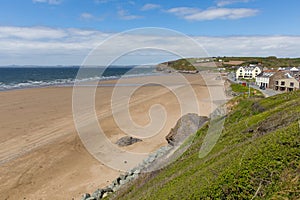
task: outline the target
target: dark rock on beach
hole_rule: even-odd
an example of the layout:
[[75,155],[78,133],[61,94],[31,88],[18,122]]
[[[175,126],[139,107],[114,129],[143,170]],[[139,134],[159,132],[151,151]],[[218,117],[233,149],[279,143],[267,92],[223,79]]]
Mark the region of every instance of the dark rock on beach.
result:
[[125,136],[121,138],[115,143],[119,146],[128,146],[138,142],[142,141],[141,139],[130,137],[132,136]]
[[83,195],[82,196],[81,200],[85,200],[91,197],[90,194],[87,193]]

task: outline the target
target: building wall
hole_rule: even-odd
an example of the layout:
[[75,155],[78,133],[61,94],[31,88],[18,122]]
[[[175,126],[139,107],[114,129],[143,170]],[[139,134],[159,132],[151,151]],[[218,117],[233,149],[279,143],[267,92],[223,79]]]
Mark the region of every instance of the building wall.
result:
[[256,78],[256,76],[262,72],[260,68],[258,67],[251,68],[245,67],[239,67],[236,72],[236,77],[237,79],[241,78],[248,79]]
[[239,67],[236,72],[236,78],[237,80],[240,76],[244,76],[245,72],[244,68],[243,67]]
[[262,71],[259,67],[255,67],[253,71],[253,78],[257,77],[257,75],[259,75]]
[[269,85],[270,80],[269,79],[271,78],[267,77],[262,77],[258,76],[257,78],[256,76],[256,85],[261,86],[268,88],[270,87],[270,83]]
[[269,86],[271,89],[275,89],[275,83],[277,80],[286,78],[285,76],[286,72],[280,71],[276,72],[272,77],[271,75],[269,82]]
[[275,86],[275,90],[282,91],[290,91],[299,90],[300,84],[299,86],[299,81],[294,78],[286,78],[284,79],[280,79],[276,80],[274,86]]

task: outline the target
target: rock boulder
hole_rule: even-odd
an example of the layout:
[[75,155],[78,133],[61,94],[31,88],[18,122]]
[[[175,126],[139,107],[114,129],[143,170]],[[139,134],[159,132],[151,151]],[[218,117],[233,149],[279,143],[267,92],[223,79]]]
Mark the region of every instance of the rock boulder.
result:
[[204,116],[198,116],[197,114],[193,113],[188,113],[180,118],[177,122],[174,128],[172,128],[168,135],[165,137],[169,144],[174,146],[181,143],[182,142],[190,135],[196,132],[203,124],[209,120],[209,118]]
[[119,146],[123,146],[121,147],[125,146],[128,146],[138,142],[142,141],[141,139],[130,137],[132,136],[125,136],[121,138],[115,143]]

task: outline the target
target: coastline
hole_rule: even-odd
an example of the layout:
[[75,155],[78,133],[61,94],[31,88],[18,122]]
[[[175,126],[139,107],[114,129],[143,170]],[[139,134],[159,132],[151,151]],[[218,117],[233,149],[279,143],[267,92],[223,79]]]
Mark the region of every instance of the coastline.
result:
[[[117,170],[113,170],[100,163],[89,154],[79,139],[74,126],[72,115],[72,87],[48,87],[0,92],[1,100],[1,122],[2,120],[0,140],[0,159],[26,151],[29,146],[32,150],[0,165],[0,176],[2,180],[1,189],[4,198],[11,199],[27,198],[32,199],[45,199],[68,198],[66,199],[79,198],[84,193],[107,185],[120,174]],[[134,93],[130,107],[133,120],[143,125],[149,121],[147,113],[152,104],[158,103],[162,104],[170,115],[161,133],[154,137],[124,148],[134,152],[152,152],[167,143],[164,138],[180,117],[177,109],[173,109],[179,106],[175,97],[167,90],[161,86],[149,85],[141,88]],[[108,108],[113,87],[101,87],[101,91],[97,92],[96,99],[102,99],[96,103],[97,114],[102,118],[101,123],[109,138],[113,142],[124,135],[115,124]],[[199,76],[193,75],[185,75],[195,90],[202,109],[200,115],[208,116],[210,112],[209,103],[209,94],[206,86]],[[168,78],[172,81],[176,80],[176,74],[168,76],[154,76],[127,78],[127,87],[136,87],[129,84],[137,84],[142,79],[148,79],[152,81],[157,78]],[[114,84],[117,80],[107,80],[104,84]]]
[[[10,79],[3,79],[0,83],[0,92],[6,91],[28,89],[40,88],[55,87],[72,87],[75,82],[91,82],[113,80],[118,80],[120,77],[125,78],[131,78],[147,76],[154,76],[165,75],[157,71],[153,68],[145,68],[119,67],[115,66],[117,67],[105,69],[111,72],[109,75],[105,74],[104,73],[105,68],[82,68],[65,67],[61,68],[49,67],[34,67],[26,68],[18,67],[14,68],[0,67],[0,72],[5,74],[7,72],[2,70],[9,70],[10,74],[7,76],[14,76],[14,70],[26,70],[22,73],[26,73],[25,75],[20,77],[20,72],[16,71],[17,75],[14,80]],[[56,70],[56,73],[52,75],[49,70]],[[81,68],[82,69],[81,75],[77,74]],[[101,74],[103,72],[102,76],[98,76],[95,74]],[[113,70],[116,70],[115,75],[113,75]],[[47,70],[45,76],[43,70]],[[138,70],[132,72],[130,70]],[[35,73],[34,77],[31,73]],[[54,79],[53,76],[58,76]]]

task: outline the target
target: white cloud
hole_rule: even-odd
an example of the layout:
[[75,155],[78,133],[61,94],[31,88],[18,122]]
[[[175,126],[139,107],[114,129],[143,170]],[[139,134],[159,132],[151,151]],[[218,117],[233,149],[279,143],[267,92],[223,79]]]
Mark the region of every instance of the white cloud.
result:
[[52,5],[56,5],[61,4],[63,0],[32,0],[33,3],[47,3]]
[[[90,51],[108,38],[114,34],[104,33],[97,30],[71,29],[58,29],[43,27],[0,27],[0,65],[19,64],[34,64],[53,65],[62,64],[66,65],[73,64],[81,64]],[[192,39],[196,40],[210,56],[267,56],[274,55],[278,57],[296,57],[300,55],[300,36],[241,36],[219,37],[213,37],[193,36]],[[158,45],[162,50],[171,49],[175,51],[183,51],[185,56],[190,57],[204,55],[198,49],[187,43],[175,34],[169,36],[164,33],[161,33],[158,29],[157,33],[153,32],[145,31],[136,32],[136,34],[123,34],[120,40],[113,40],[106,46],[105,51],[99,52],[97,59],[100,64],[112,56],[126,48],[133,48],[136,44],[140,44],[147,49]],[[150,51],[143,51],[143,55],[139,54],[131,53],[125,64],[129,64],[138,60],[142,63],[150,60],[154,62],[166,61],[170,58],[170,54],[159,52]]]
[[222,7],[224,6],[233,4],[238,3],[246,3],[250,1],[251,0],[218,0],[217,2],[217,6]]
[[210,8],[205,10],[201,10],[196,8],[182,7],[176,7],[178,8],[173,8],[166,11],[179,17],[187,20],[200,21],[210,20],[221,19],[238,19],[257,15],[258,11],[258,10],[254,9],[242,8]]
[[85,13],[81,13],[80,18],[80,19],[85,20],[92,20],[101,21],[105,18],[99,17],[97,17],[90,13],[84,12]]
[[198,13],[199,11],[200,13],[200,10],[196,8],[184,7],[175,7],[177,8],[172,8],[166,11],[169,13],[175,14],[175,15],[183,17],[186,16]]
[[85,19],[92,19],[94,16],[92,14],[88,13],[82,13],[80,16],[80,18]]
[[161,5],[157,4],[153,4],[147,3],[149,4],[145,4],[141,9],[143,11],[145,11],[157,9],[161,8]]
[[232,9],[228,8],[217,8],[213,9],[210,9],[202,11],[189,15],[184,16],[185,19],[192,20],[196,20],[200,21],[205,20],[224,19],[238,19],[247,17],[254,16],[258,13],[258,10],[243,8],[236,8]]
[[59,29],[43,27],[0,27],[0,65],[17,64],[35,64],[42,65],[71,64],[80,64],[88,53],[98,44],[110,35],[99,31],[79,29]]
[[125,20],[132,20],[142,18],[142,16],[137,15],[133,15],[128,12],[128,10],[123,9],[119,8],[121,9],[118,9],[118,15],[120,19]]
[[1,39],[12,38],[16,38],[29,40],[36,39],[34,40],[41,39],[59,39],[64,37],[67,36],[67,35],[64,30],[58,29],[49,28],[45,27],[37,27],[33,28],[27,27],[15,27],[3,26],[5,27],[0,27],[0,37]]
[[267,56],[274,55],[280,57],[298,57],[300,52],[300,48],[296,46],[300,44],[300,36],[232,36],[230,37],[196,37],[194,38],[208,50],[212,55],[229,56]]

